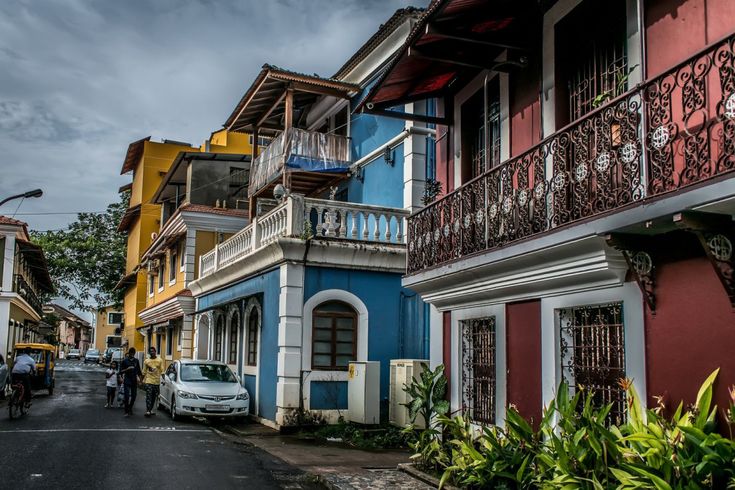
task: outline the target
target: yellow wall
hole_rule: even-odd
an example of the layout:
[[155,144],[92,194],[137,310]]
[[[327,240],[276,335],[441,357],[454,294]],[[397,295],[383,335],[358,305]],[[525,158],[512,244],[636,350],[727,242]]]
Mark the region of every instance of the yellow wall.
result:
[[102,354],[107,348],[105,340],[108,335],[115,335],[115,329],[119,326],[115,324],[107,324],[108,317],[108,313],[114,312],[118,312],[121,310],[110,307],[96,312],[96,323],[95,346]]
[[[210,138],[210,146],[209,151],[215,153],[252,154],[252,148],[250,142],[250,135],[245,133],[233,132],[229,132],[225,130],[221,130],[212,134]],[[205,151],[206,143],[200,147],[200,151]]]
[[[151,244],[151,233],[159,231],[161,210],[159,205],[149,203],[162,180],[163,175],[168,171],[177,155],[183,151],[194,152],[199,150],[187,146],[146,141],[144,145],[143,154],[134,171],[130,207],[142,204],[140,214],[128,231],[128,247],[126,265],[126,273],[130,273],[139,265],[141,256]],[[147,281],[145,273],[138,273],[135,285],[130,287],[126,293],[124,303],[125,321],[124,336],[129,345],[138,349],[143,349],[143,337],[136,333],[136,328],[143,325],[137,314],[146,307],[147,287]]]

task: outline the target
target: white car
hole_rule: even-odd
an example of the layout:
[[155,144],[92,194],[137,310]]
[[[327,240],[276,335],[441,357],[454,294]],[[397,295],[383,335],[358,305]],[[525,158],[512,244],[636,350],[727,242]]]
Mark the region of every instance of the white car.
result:
[[215,361],[177,360],[172,363],[162,377],[160,386],[159,405],[169,410],[172,419],[184,416],[215,417],[246,417],[249,412],[249,395],[246,389],[240,385],[237,377],[225,363]]

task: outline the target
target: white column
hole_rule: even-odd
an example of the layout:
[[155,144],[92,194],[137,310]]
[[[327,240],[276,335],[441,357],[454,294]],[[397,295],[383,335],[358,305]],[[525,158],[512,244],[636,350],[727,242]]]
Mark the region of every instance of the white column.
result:
[[9,316],[10,298],[0,298],[0,354],[5,358],[10,346],[9,344],[11,335],[9,324],[10,317]]
[[181,359],[188,359],[193,358],[193,320],[194,316],[185,314],[183,318],[181,336],[181,342],[182,346],[181,355]]
[[291,410],[299,408],[302,346],[302,322],[303,298],[304,266],[295,264],[282,264],[280,269],[279,321],[278,340],[277,381],[276,406],[277,404],[276,423],[282,425],[285,417]]
[[[426,176],[426,135],[411,134],[403,142],[404,166],[403,207],[413,213],[424,207],[421,201],[424,191]],[[417,114],[426,114],[426,101],[410,103],[406,105],[406,112]],[[412,121],[406,121],[406,129],[413,127],[426,127],[426,123],[420,123]]]
[[16,236],[12,234],[9,234],[5,236],[3,255],[2,276],[0,285],[3,292],[12,292],[12,284],[14,268]]
[[[196,279],[195,272],[195,266],[196,262],[199,258],[196,255],[196,230],[187,228],[186,233],[184,252],[185,256],[184,263],[184,276],[185,284],[188,288],[189,283]],[[176,267],[178,267],[177,263]]]
[[431,369],[435,369],[438,365],[443,364],[443,313],[437,310],[437,309],[434,305],[430,305],[429,309],[430,325],[430,349],[429,356]]

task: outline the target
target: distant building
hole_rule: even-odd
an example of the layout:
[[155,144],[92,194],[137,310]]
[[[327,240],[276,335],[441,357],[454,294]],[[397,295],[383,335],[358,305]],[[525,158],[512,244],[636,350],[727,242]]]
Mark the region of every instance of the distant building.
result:
[[95,348],[103,352],[109,347],[121,345],[122,335],[122,330],[124,323],[124,313],[120,309],[109,306],[95,311],[95,327],[94,344]]
[[44,309],[46,313],[56,315],[59,319],[58,334],[59,340],[59,352],[67,353],[71,349],[79,349],[83,356],[90,347],[92,339],[92,327],[90,323],[67,309],[54,303],[44,305]]
[[0,353],[4,358],[17,342],[45,342],[44,333],[40,327],[43,311],[40,297],[53,292],[53,288],[42,249],[30,241],[26,223],[0,215]]

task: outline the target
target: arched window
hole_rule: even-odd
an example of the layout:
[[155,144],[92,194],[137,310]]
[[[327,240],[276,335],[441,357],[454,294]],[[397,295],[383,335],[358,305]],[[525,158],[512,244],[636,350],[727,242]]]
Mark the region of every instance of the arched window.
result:
[[357,354],[357,312],[349,305],[340,301],[328,301],[317,306],[313,311],[312,334],[312,368],[318,370],[346,370],[349,362],[356,360]]
[[257,366],[257,356],[258,334],[260,320],[259,317],[258,308],[253,307],[250,312],[248,320],[248,328],[247,337],[248,341],[247,350],[247,366]]
[[222,315],[219,315],[216,322],[215,333],[215,347],[214,356],[215,360],[222,361],[222,349],[223,345],[224,325],[224,319]]
[[229,352],[228,361],[231,364],[237,364],[237,349],[239,330],[240,321],[239,316],[239,312],[235,311],[230,318],[229,348]]

